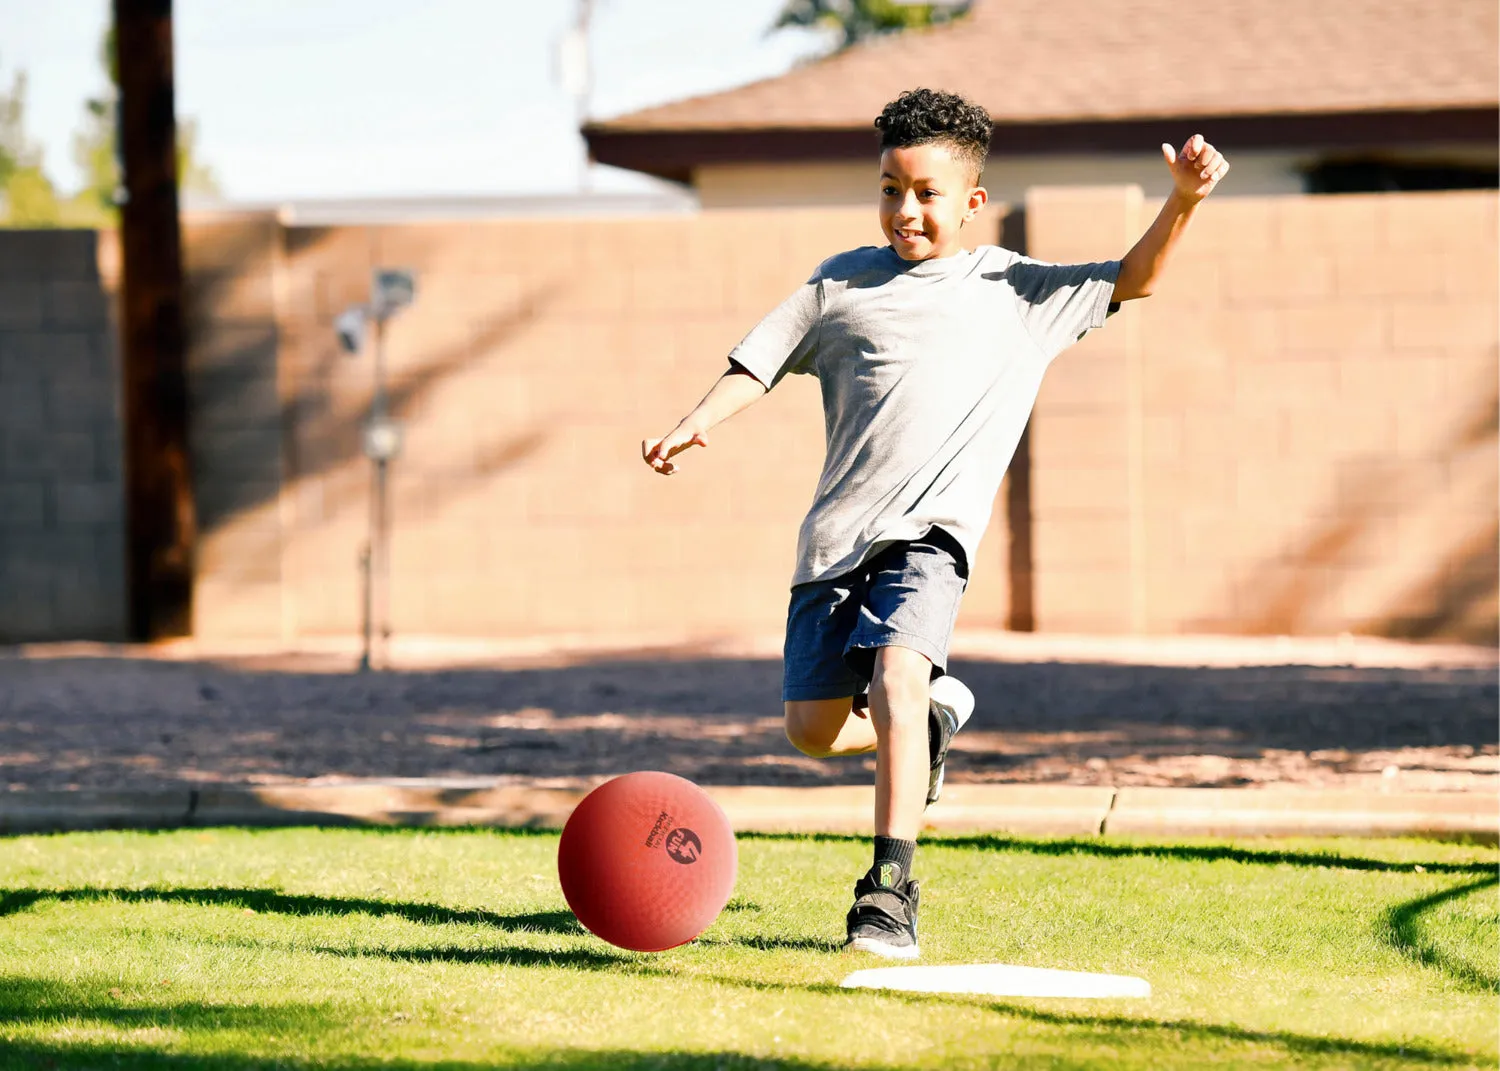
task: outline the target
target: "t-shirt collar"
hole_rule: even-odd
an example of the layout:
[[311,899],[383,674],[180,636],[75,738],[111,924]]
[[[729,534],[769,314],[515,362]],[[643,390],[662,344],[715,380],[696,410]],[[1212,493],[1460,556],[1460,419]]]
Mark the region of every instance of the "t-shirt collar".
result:
[[971,251],[963,248],[951,256],[917,261],[906,261],[888,244],[884,250],[890,260],[894,262],[898,270],[904,274],[921,277],[944,275],[969,262],[973,255]]

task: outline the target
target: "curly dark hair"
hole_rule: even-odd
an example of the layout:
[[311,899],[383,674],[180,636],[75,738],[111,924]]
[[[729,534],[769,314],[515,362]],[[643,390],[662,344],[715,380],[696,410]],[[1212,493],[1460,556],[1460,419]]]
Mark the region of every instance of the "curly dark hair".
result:
[[991,119],[986,109],[956,94],[920,88],[904,92],[895,100],[886,105],[874,124],[881,132],[880,149],[899,148],[936,142],[949,146],[956,157],[972,166],[972,181],[977,182],[987,157],[992,127]]

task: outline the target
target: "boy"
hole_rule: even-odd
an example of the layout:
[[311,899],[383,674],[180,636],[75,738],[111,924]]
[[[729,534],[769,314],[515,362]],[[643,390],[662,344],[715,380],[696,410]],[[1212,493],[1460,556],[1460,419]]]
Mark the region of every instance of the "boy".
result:
[[845,947],[893,958],[916,958],[919,885],[910,874],[922,813],[940,795],[947,747],[975,706],[970,691],[945,672],[948,645],[975,551],[990,517],[992,502],[1031,411],[1046,367],[1060,351],[1103,322],[1117,302],[1148,296],[1196,207],[1228,172],[1228,161],[1196,134],[1178,152],[1162,144],[1175,189],[1149,230],[1120,261],[1066,266],[1039,263],[992,245],[965,252],[959,234],[987,203],[979,179],[993,126],[985,110],[955,95],[918,88],[889,103],[875,123],[881,132],[879,219],[888,245],[838,253],[748,334],[730,355],[730,367],[696,408],[667,436],[642,443],[643,460],[664,476],[676,472],[678,454],[705,443],[704,433],[760,398],[789,373],[818,375],[825,409],[828,452],[812,506],[801,528],[786,631],[783,693],[787,738],[810,757],[876,753],[874,866],[855,885]]

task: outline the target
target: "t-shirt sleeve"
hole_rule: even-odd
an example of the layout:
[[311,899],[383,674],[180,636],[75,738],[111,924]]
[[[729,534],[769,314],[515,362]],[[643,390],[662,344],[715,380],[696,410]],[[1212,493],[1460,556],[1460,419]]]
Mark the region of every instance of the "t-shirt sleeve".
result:
[[1020,316],[1027,330],[1048,362],[1089,331],[1102,326],[1112,309],[1110,302],[1120,265],[1119,261],[1064,265],[1054,264],[1018,257],[1006,271],[1018,304]]
[[822,310],[822,268],[759,322],[729,354],[729,359],[742,366],[769,390],[788,374],[813,374]]

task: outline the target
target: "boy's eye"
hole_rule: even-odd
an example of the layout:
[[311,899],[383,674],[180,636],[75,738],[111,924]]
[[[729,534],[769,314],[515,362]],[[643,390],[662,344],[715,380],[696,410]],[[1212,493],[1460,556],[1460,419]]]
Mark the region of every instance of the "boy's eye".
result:
[[882,187],[882,194],[888,196],[894,195],[896,191],[894,186],[887,185]]

